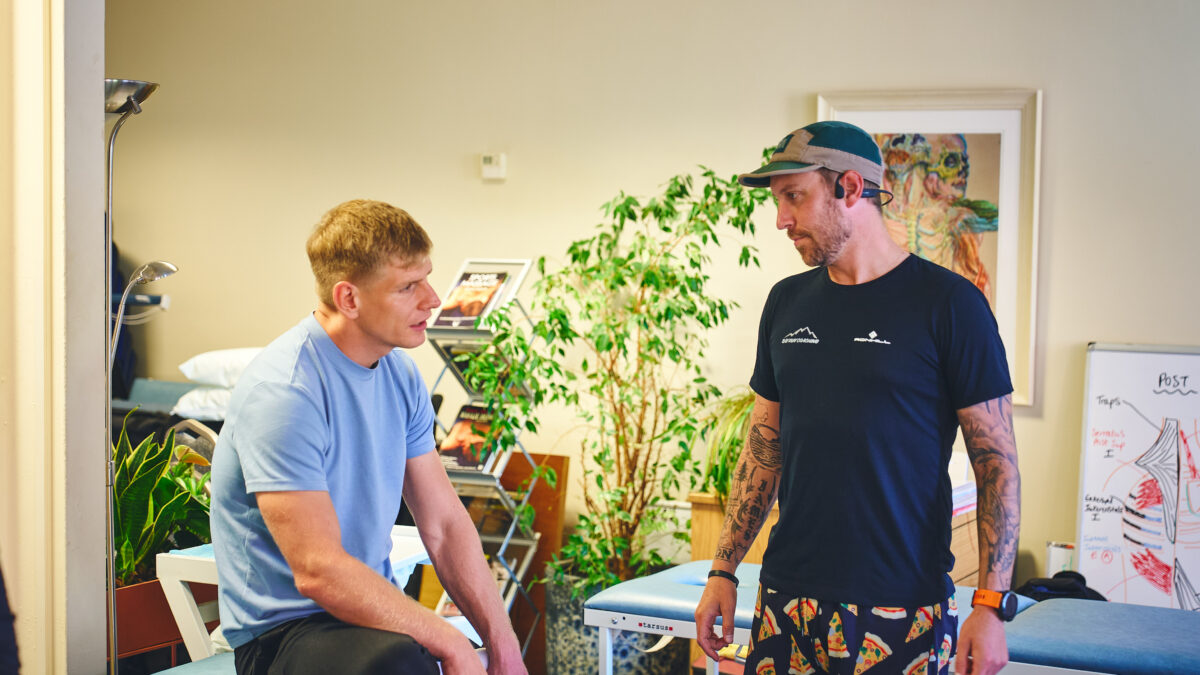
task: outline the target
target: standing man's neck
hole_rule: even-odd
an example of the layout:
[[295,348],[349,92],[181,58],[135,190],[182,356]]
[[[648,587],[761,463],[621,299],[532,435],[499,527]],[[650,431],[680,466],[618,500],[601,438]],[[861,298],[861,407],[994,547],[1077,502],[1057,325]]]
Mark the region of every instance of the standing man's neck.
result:
[[880,215],[876,215],[854,225],[855,230],[851,239],[837,260],[827,266],[827,272],[834,283],[841,285],[854,285],[866,283],[883,276],[894,269],[908,257],[909,253],[895,243],[888,232]]

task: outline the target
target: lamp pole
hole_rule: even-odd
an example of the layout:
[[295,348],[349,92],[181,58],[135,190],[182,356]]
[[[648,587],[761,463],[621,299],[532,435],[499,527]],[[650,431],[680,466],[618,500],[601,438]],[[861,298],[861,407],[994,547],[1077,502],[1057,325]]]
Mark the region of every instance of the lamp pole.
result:
[[115,570],[113,504],[113,486],[115,470],[113,461],[111,417],[112,401],[111,378],[111,355],[115,348],[115,333],[111,332],[107,324],[111,317],[113,212],[113,158],[117,133],[130,116],[141,112],[140,102],[144,101],[157,87],[156,83],[132,80],[105,79],[105,113],[121,113],[110,133],[107,151],[107,201],[104,221],[105,259],[104,301],[106,322],[105,331],[105,421],[104,461],[106,488],[106,533],[105,555],[107,579],[107,613],[109,670],[112,675],[118,675],[116,612],[115,603]]

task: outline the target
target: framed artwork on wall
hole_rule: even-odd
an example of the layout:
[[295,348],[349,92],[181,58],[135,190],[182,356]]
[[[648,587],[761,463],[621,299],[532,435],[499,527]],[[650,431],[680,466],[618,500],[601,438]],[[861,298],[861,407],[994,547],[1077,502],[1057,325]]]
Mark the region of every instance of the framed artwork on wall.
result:
[[884,209],[885,222],[893,239],[910,251],[962,274],[984,293],[994,311],[1007,354],[1014,384],[1013,405],[1032,406],[1036,387],[1038,189],[1040,174],[1041,90],[945,91],[941,92],[859,92],[819,94],[817,120],[838,120],[856,124],[874,135],[884,154],[885,186],[896,197]]

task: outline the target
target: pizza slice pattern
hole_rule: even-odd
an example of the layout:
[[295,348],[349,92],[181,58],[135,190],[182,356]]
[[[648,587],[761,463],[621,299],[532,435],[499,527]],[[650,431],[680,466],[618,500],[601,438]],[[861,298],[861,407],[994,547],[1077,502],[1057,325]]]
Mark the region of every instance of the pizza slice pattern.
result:
[[809,660],[805,657],[794,637],[791,640],[791,656],[789,662],[789,666],[788,675],[812,675],[817,672]]
[[872,633],[866,632],[860,648],[855,668],[854,675],[860,675],[884,660],[892,654],[892,648],[880,637]]
[[907,643],[919,638],[930,630],[933,625],[933,613],[929,607],[921,607],[916,610],[912,624],[905,641]]
[[787,673],[791,675],[815,675],[826,671],[857,675],[884,675],[889,672],[910,675],[947,675],[952,661],[957,630],[957,613],[952,598],[928,607],[875,607],[836,603],[825,603],[764,589],[760,595],[752,633],[753,639],[746,665],[747,673]]
[[830,657],[837,658],[849,658],[849,653],[845,640],[842,622],[839,613],[835,610],[830,620],[828,632],[828,652]]

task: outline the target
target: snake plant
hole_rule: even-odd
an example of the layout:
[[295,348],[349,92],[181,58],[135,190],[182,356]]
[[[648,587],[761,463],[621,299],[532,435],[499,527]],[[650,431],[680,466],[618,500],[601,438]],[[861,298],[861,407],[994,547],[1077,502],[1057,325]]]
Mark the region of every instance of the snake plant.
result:
[[209,542],[209,498],[204,489],[208,474],[196,477],[192,465],[206,461],[183,445],[176,446],[174,429],[169,431],[160,445],[152,434],[133,447],[124,424],[119,439],[113,450],[115,469],[113,484],[113,509],[115,572],[119,586],[154,578],[153,563],[155,554],[175,548],[183,548]]

